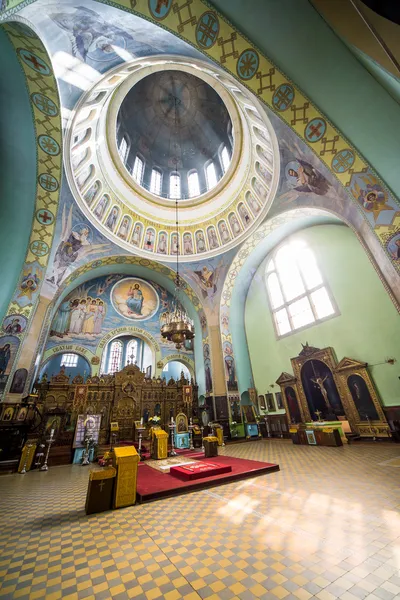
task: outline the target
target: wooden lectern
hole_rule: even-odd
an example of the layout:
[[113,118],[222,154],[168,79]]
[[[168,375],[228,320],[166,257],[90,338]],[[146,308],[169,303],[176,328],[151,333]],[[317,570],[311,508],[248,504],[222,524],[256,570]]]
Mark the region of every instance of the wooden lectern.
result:
[[119,508],[129,506],[135,504],[136,500],[137,474],[139,460],[140,458],[134,446],[127,446],[125,447],[118,447],[114,448],[114,466],[117,470],[117,474],[114,495],[114,503],[113,508]]

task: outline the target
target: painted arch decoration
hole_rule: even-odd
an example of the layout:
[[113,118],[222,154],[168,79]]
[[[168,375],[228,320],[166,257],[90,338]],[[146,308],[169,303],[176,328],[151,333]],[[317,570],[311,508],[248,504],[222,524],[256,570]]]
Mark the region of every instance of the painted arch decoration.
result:
[[[38,347],[48,350],[48,337],[57,311],[68,298],[69,294],[78,286],[82,286],[93,278],[89,275],[96,269],[104,268],[109,273],[114,273],[116,268],[126,265],[139,266],[166,277],[174,284],[175,272],[171,268],[151,260],[135,256],[108,256],[104,258],[93,260],[77,269],[66,278],[59,288],[48,308]],[[195,342],[195,355],[198,362],[197,373],[198,384],[202,386],[199,374],[204,358],[207,358],[205,349],[208,345],[208,325],[206,315],[201,302],[189,283],[183,282],[183,290],[186,297],[195,311],[198,318],[198,323],[196,339],[198,339],[198,347]],[[61,331],[54,334],[61,333],[62,337],[53,334],[51,346],[63,344],[63,337],[68,344],[79,342],[82,347],[84,339],[93,337],[84,335],[78,340],[71,339]],[[156,351],[157,362],[175,350],[171,347],[167,352],[165,347],[160,352],[159,359]],[[208,367],[209,374],[207,391],[212,392],[211,363]],[[91,352],[98,353],[95,349],[103,338],[97,337],[92,344]],[[29,380],[34,377],[34,365],[32,364],[29,373]],[[120,323],[120,335],[124,334],[122,329],[126,330],[128,325]],[[144,331],[139,320],[136,329],[136,333]],[[135,277],[130,270],[120,277]],[[189,354],[185,353],[189,358],[193,359]],[[146,275],[139,276],[148,279]]]
[[[257,96],[261,101],[278,115],[312,150],[323,162],[346,189],[351,199],[357,202],[360,177],[366,175],[371,186],[378,186],[394,199],[398,207],[398,202],[360,154],[295,85],[254,45],[217,11],[206,2],[199,0],[167,0],[161,3],[154,0],[115,0],[112,5],[124,11],[134,14],[154,23],[178,36],[220,65]],[[369,204],[358,207],[396,268],[400,273],[400,212],[395,210],[389,223],[371,223],[371,211],[382,208],[378,189],[365,188],[365,195],[370,194]],[[30,4],[29,0],[8,0],[4,15],[15,13],[19,6]],[[107,0],[96,0],[101,3],[110,4]],[[375,190],[378,194],[375,199],[371,193]]]
[[[24,264],[14,293],[11,299],[2,324],[2,329],[6,333],[11,326],[13,333],[11,342],[1,336],[0,347],[4,348],[8,343],[10,350],[6,372],[12,375],[21,351],[21,343],[28,331],[30,322],[36,308],[47,265],[54,236],[56,217],[58,209],[62,167],[61,109],[57,83],[52,67],[50,58],[41,40],[35,32],[21,20],[1,24],[14,49],[24,75],[29,94],[36,140],[36,196],[33,221]],[[7,387],[7,380],[0,383],[0,396]]]

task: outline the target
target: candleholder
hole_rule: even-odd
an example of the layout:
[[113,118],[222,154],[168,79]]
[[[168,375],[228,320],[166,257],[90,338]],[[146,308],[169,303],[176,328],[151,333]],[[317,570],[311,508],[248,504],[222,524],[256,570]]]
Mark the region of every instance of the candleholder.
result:
[[168,426],[170,431],[171,439],[171,449],[170,456],[177,456],[177,451],[176,453],[174,444],[175,436],[175,430],[176,426],[175,422],[171,422]]
[[204,430],[204,426],[201,426],[201,433],[202,443],[201,450],[204,454],[205,450],[204,441],[204,436],[203,434]]
[[48,458],[52,443],[55,441],[53,435],[54,437],[54,430],[52,429],[50,433],[50,436],[47,442],[47,444],[48,444],[46,453],[44,463],[40,468],[41,471],[48,471]]
[[89,456],[90,454],[90,450],[91,438],[86,438],[85,441],[85,447],[82,456],[82,466],[86,466],[90,464]]
[[42,450],[36,454],[36,458],[35,467],[39,469],[41,467],[44,455],[43,449],[45,448],[45,444],[40,444],[39,447]]
[[139,428],[139,426],[137,427],[138,435],[138,453],[140,457],[140,460],[142,460],[142,435],[146,428],[145,428],[142,423]]
[[194,450],[193,437],[193,430],[194,426],[192,423],[188,426],[189,432],[189,436],[190,448],[188,448],[192,451]]
[[372,439],[375,443],[376,442],[375,429],[371,426],[371,422],[369,417],[366,413],[365,416],[368,423],[370,432],[373,436]]

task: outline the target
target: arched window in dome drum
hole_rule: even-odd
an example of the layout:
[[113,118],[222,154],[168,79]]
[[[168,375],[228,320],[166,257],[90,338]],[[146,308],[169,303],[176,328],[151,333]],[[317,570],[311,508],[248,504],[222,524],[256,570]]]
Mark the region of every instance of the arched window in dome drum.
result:
[[122,363],[122,359],[123,345],[121,341],[117,340],[112,343],[110,349],[108,364],[108,374],[112,374],[120,370]]
[[144,170],[144,162],[138,155],[135,157],[135,161],[133,166],[132,175],[135,180],[138,184],[141,184],[142,182]]
[[221,151],[220,156],[221,164],[223,172],[224,174],[228,170],[230,163],[230,157],[229,153],[228,148],[224,145]]
[[208,189],[212,189],[217,183],[217,177],[214,163],[210,162],[206,167],[206,177],[207,185]]
[[150,183],[150,192],[156,195],[160,195],[161,193],[162,174],[161,173],[158,169],[152,169]]
[[181,184],[180,177],[179,173],[172,173],[170,176],[170,187],[169,194],[170,198],[174,199],[178,199],[181,198]]
[[193,171],[189,173],[188,178],[188,182],[189,196],[190,198],[195,197],[200,195],[200,191],[199,178],[197,171]]
[[127,157],[129,149],[129,138],[125,135],[124,135],[121,140],[118,150],[122,161],[125,164]]

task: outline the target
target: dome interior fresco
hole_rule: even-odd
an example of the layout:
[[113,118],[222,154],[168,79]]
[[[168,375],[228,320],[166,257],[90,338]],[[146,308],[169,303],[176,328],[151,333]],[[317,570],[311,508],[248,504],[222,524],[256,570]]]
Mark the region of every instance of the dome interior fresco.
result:
[[[232,124],[227,110],[221,98],[213,88],[203,80],[187,72],[169,70],[148,75],[133,86],[122,103],[117,119],[117,144],[125,137],[129,145],[129,154],[125,163],[128,169],[132,170],[135,158],[138,154],[144,162],[143,186],[150,188],[149,182],[152,168],[158,169],[164,181],[173,170],[181,175],[181,186],[190,171],[195,170],[198,174],[200,182],[199,191],[204,192],[208,190],[205,178],[205,165],[212,160],[217,167],[217,176],[219,180],[223,175],[219,159],[219,152],[222,147],[226,146],[230,157],[232,150]],[[188,195],[188,189],[182,189],[182,195]]]

